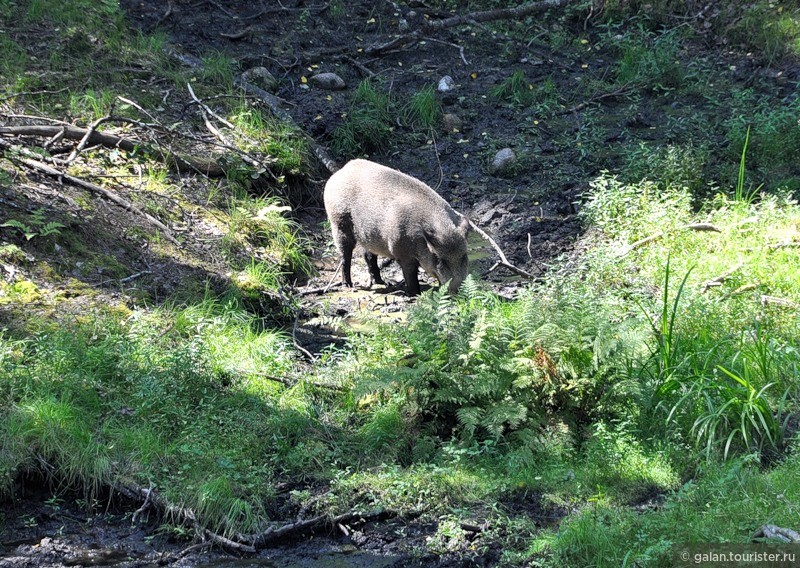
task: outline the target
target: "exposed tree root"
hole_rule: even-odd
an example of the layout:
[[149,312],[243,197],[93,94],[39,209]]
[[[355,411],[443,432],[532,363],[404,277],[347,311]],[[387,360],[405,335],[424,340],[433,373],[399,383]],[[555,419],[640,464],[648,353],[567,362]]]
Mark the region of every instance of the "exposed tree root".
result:
[[[354,523],[386,520],[397,516],[397,512],[389,510],[378,510],[368,513],[349,512],[335,516],[324,514],[308,519],[271,527],[254,535],[245,535],[237,534],[229,538],[205,528],[195,512],[191,509],[171,504],[152,488],[146,488],[127,483],[117,483],[114,488],[118,493],[137,501],[144,501],[140,511],[153,508],[161,515],[192,528],[203,543],[211,543],[227,550],[243,554],[251,554],[275,544],[296,538],[330,531],[332,528]],[[166,560],[164,564],[173,562],[185,555],[185,551],[174,558]]]

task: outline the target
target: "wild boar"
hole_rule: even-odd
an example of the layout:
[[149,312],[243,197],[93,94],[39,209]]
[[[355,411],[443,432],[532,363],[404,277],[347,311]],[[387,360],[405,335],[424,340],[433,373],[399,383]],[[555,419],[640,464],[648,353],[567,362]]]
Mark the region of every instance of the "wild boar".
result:
[[325,186],[324,195],[325,208],[332,227],[333,238],[343,263],[343,284],[352,288],[351,269],[352,253],[357,243],[365,249],[364,255],[372,281],[383,285],[377,261],[378,255],[396,260],[402,269],[408,294],[414,296],[420,293],[418,270],[420,266],[442,284],[449,282],[449,292],[455,294],[468,272],[467,235],[470,226],[468,219],[453,210],[448,203],[426,184],[397,170],[364,159],[355,159],[333,174]]

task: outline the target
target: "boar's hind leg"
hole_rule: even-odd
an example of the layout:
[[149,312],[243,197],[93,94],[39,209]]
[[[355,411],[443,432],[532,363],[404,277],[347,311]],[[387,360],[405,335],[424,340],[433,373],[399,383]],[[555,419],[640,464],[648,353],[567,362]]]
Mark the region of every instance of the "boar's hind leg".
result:
[[352,288],[351,269],[353,251],[356,245],[355,237],[352,231],[352,226],[349,227],[349,230],[344,230],[332,223],[332,230],[334,241],[341,258],[342,264],[342,271],[343,285]]
[[381,276],[380,271],[378,264],[378,258],[376,254],[366,251],[364,254],[364,258],[368,267],[371,279],[371,283],[370,284],[374,283],[378,284],[385,285],[385,283]]
[[419,266],[416,259],[399,261],[404,276],[407,293],[411,296],[417,296],[420,292],[420,288],[418,276],[418,270]]

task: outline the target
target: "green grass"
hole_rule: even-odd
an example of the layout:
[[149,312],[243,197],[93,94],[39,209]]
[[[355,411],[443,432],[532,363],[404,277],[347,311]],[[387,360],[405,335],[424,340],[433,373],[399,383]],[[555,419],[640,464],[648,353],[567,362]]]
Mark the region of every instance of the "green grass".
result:
[[332,134],[331,147],[337,154],[350,157],[363,153],[383,150],[389,143],[389,139],[394,129],[392,118],[395,104],[391,97],[383,92],[380,86],[370,79],[365,79],[358,86],[352,97],[349,112]]
[[610,0],[604,4],[603,17],[612,24],[633,20],[654,31],[681,25],[700,37],[712,35],[714,39],[747,51],[756,52],[770,62],[785,56],[800,54],[800,10],[795,3],[783,0],[776,1],[764,0],[743,3],[736,0],[722,0],[715,4],[715,11],[712,17],[696,17],[703,12],[695,5],[677,0],[634,1]]
[[533,86],[522,71],[516,71],[490,90],[490,97],[495,100],[509,103],[521,107],[527,106],[533,102],[534,98]]
[[442,115],[442,109],[437,97],[435,89],[430,85],[413,94],[403,109],[404,122],[414,128],[426,130],[434,127],[441,121]]

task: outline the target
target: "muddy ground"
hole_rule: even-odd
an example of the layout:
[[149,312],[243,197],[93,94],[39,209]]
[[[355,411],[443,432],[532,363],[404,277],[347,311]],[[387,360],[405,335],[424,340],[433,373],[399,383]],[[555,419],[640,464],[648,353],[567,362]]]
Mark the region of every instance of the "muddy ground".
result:
[[[626,96],[608,97],[591,104],[587,81],[605,79],[614,67],[613,56],[605,49],[553,49],[546,37],[578,22],[537,17],[525,22],[506,22],[505,32],[475,24],[444,29],[403,48],[367,57],[369,48],[419,28],[424,17],[436,19],[452,15],[416,2],[285,2],[121,0],[132,26],[147,32],[162,28],[175,48],[196,57],[219,52],[234,58],[241,71],[263,65],[279,80],[276,92],[299,127],[325,147],[349,108],[352,91],[365,76],[373,74],[402,99],[448,75],[455,79],[455,90],[439,96],[444,112],[457,116],[462,124],[456,131],[416,132],[398,126],[396,144],[371,158],[422,179],[494,237],[511,262],[538,277],[550,263],[571,253],[583,230],[576,214],[589,181],[603,169],[615,170],[625,164],[625,142],[659,140],[664,122],[703,112],[703,98],[687,96],[677,99],[652,91],[636,92],[636,104]],[[436,526],[408,518],[348,527],[275,547],[253,558],[237,558],[217,549],[191,548],[193,541],[160,531],[157,518],[131,518],[139,505],[116,499],[89,507],[73,494],[54,499],[57,490],[38,481],[21,481],[13,502],[3,504],[0,537],[0,567],[91,566],[435,566],[494,565],[501,553],[475,535],[476,547],[439,556],[419,555]],[[80,193],[65,187],[51,193],[44,181],[39,185],[0,190],[3,207],[30,211],[57,201],[69,232],[77,235],[74,250],[49,250],[32,241],[26,249],[31,261],[45,256],[64,283],[62,294],[76,295],[75,279],[92,293],[69,308],[79,312],[88,301],[100,304],[135,303],[137,289],[144,289],[149,302],[172,298],[189,279],[225,283],[225,265],[213,245],[220,231],[189,211],[171,212],[173,226],[182,226],[183,253],[167,261],[140,233],[153,230],[136,217],[102,202],[90,216],[75,202]],[[314,353],[337,338],[314,321],[315,316],[346,316],[358,308],[373,308],[398,319],[409,300],[399,291],[358,291],[328,295],[324,310],[319,293],[306,296],[303,311],[308,321],[297,329],[297,339]],[[321,169],[317,178],[299,180],[303,196],[295,202],[296,213],[315,243],[314,259],[320,274],[302,285],[309,289],[326,285],[337,263],[322,227],[321,190],[328,173]],[[534,85],[550,79],[558,89],[560,109],[544,118],[531,108],[520,108],[493,100],[488,93],[517,70]],[[472,272],[510,297],[522,281],[503,269],[488,273],[497,256],[481,239],[473,239]],[[709,53],[706,64],[717,67],[721,75],[774,76],[775,71],[749,55]],[[490,175],[488,166],[497,150],[510,146],[519,158],[510,173]],[[348,88],[331,92],[308,85],[308,77],[320,72],[336,72]],[[523,508],[551,523],[565,513],[542,512],[534,496],[510,499],[509,507]],[[200,205],[207,197],[191,178],[180,184]],[[368,280],[362,263],[356,262],[355,282]],[[797,67],[785,69],[781,80],[797,79]],[[386,267],[390,281],[401,280],[397,267]],[[181,101],[176,98],[174,116],[181,117]],[[777,96],[785,88],[776,80]]]

